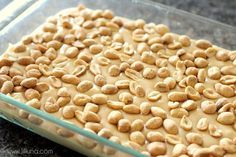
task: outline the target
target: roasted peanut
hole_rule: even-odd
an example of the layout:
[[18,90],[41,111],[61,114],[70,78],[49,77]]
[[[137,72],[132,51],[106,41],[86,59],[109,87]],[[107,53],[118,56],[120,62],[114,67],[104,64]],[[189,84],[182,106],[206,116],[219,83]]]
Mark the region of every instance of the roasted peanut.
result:
[[74,106],[65,106],[62,111],[62,114],[64,118],[68,119],[72,119],[75,115],[75,110],[78,109]]
[[33,89],[29,88],[31,89],[27,89],[24,94],[26,99],[29,100],[36,98],[36,99],[40,99],[41,95],[40,94],[37,90]]
[[162,96],[160,92],[156,91],[154,91],[150,92],[147,96],[147,99],[150,101],[156,101],[162,98],[160,97]]
[[234,142],[233,144],[233,141],[231,139],[227,138],[222,138],[220,141],[220,147],[221,145],[226,152],[231,154],[236,153],[236,146]]
[[96,123],[100,122],[101,118],[99,117],[100,116],[95,113],[90,111],[85,111],[87,112],[83,112],[82,117],[83,120],[87,122],[96,122]]
[[80,79],[74,75],[68,74],[64,75],[61,77],[61,78],[63,82],[71,84],[78,85],[80,83]]
[[87,103],[91,101],[91,97],[87,95],[83,94],[76,94],[73,99],[73,103],[76,105],[81,106],[83,106]]
[[201,95],[197,92],[199,91],[196,91],[193,87],[189,86],[188,85],[185,89],[185,93],[187,94],[187,97],[191,99],[196,101],[201,99]]
[[123,118],[123,116],[121,112],[119,111],[111,111],[108,116],[107,119],[109,123],[114,124],[116,125],[119,121],[119,120]]
[[165,110],[159,107],[154,106],[152,107],[151,108],[151,112],[153,116],[161,117],[162,119],[166,119],[167,118],[167,114]]
[[101,89],[102,93],[107,94],[116,94],[118,91],[118,89],[115,85],[111,84],[107,84],[103,86],[102,87]]
[[131,124],[131,129],[132,133],[134,131],[142,131],[144,127],[144,123],[143,120],[139,119],[134,120]]
[[233,113],[231,112],[223,112],[219,114],[217,118],[217,121],[221,123],[221,124],[228,125],[232,125],[234,123],[235,119],[235,117]]
[[37,109],[40,109],[41,105],[41,103],[38,99],[34,98],[35,99],[32,99],[26,103],[28,105]]
[[211,101],[206,101],[208,100],[204,101],[201,103],[201,108],[203,112],[207,114],[211,114],[215,113],[217,108],[216,107],[215,103]]
[[177,157],[181,156],[182,157],[181,155],[187,154],[187,146],[183,144],[176,144],[173,149],[172,152],[173,157]]
[[207,118],[203,118],[199,119],[199,120],[196,127],[197,127],[198,130],[203,131],[207,130],[208,128],[208,122]]
[[163,126],[166,132],[170,134],[174,134],[174,135],[178,134],[178,128],[174,121],[170,119],[165,119],[163,122]]
[[201,40],[197,40],[196,42],[196,46],[202,49],[206,49],[210,47],[212,47],[212,45],[209,41],[202,39]]
[[201,135],[197,133],[188,133],[186,136],[187,141],[192,144],[193,143],[200,145],[204,144],[203,143],[203,139]]
[[168,84],[163,82],[158,82],[154,85],[154,89],[160,92],[168,92],[170,90]]
[[208,77],[211,79],[216,80],[220,79],[221,75],[220,70],[217,66],[214,66],[208,69]]
[[228,61],[229,59],[229,55],[228,51],[224,50],[221,50],[217,51],[217,52],[215,56],[217,60],[222,61]]
[[126,103],[124,104],[129,104],[133,102],[133,97],[130,93],[126,92],[122,92],[124,93],[119,94],[119,99],[120,101]]
[[187,99],[187,94],[183,92],[170,92],[168,95],[168,99],[172,101],[176,101],[180,102],[188,100]]
[[81,81],[77,86],[77,90],[82,93],[86,92],[92,88],[93,86],[93,85],[92,81],[84,80],[85,81]]
[[118,121],[117,128],[118,126],[118,131],[123,132],[128,132],[131,128],[131,124],[129,120],[127,119],[121,119]]
[[146,137],[149,142],[164,142],[165,140],[165,139],[162,133],[155,131],[151,131],[147,133]]
[[145,136],[139,131],[135,131],[131,133],[130,136],[130,140],[140,145],[144,145],[145,141]]
[[146,115],[150,113],[151,109],[151,104],[147,102],[142,102],[140,105],[140,110],[141,114]]
[[111,65],[108,70],[108,74],[111,76],[115,77],[119,76],[120,72],[120,68],[116,65]]
[[126,105],[123,107],[123,111],[130,114],[139,114],[140,112],[140,110],[138,106],[133,104],[128,104],[130,105]]
[[233,97],[235,95],[234,90],[234,89],[227,85],[219,84],[221,83],[216,83],[215,86],[216,93],[217,92],[223,96],[229,98],[229,97]]
[[36,85],[38,81],[36,78],[27,78],[23,80],[20,84],[22,86],[28,88],[34,88]]
[[157,73],[159,77],[164,78],[171,76],[170,75],[170,73],[167,67],[163,67],[159,69],[158,69]]
[[156,72],[154,68],[145,68],[143,71],[143,77],[147,79],[152,79],[156,77]]
[[188,116],[188,111],[182,108],[175,108],[171,110],[170,113],[172,117],[178,118],[182,118],[184,116]]
[[12,92],[14,88],[14,84],[10,81],[5,81],[2,86],[1,89],[1,93],[5,94],[10,93]]
[[188,100],[184,102],[181,104],[181,107],[187,110],[187,111],[191,111],[196,109],[197,107],[197,103],[192,100]]
[[149,129],[157,129],[162,126],[163,121],[162,118],[158,117],[153,117],[151,118],[146,122],[145,127]]
[[167,150],[166,145],[167,144],[160,142],[153,142],[149,144],[148,143],[147,149],[149,153],[153,156],[164,155],[166,152],[166,148]]
[[192,122],[188,117],[184,116],[183,116],[180,122],[180,127],[187,131],[191,130],[192,128]]
[[153,53],[149,51],[144,51],[141,56],[141,60],[145,63],[152,65],[155,64],[155,57]]
[[104,76],[100,75],[96,75],[94,78],[94,82],[96,85],[101,87],[102,86],[106,84],[106,78],[105,80]]
[[98,137],[99,136],[106,138],[110,138],[112,135],[112,133],[110,129],[106,128],[102,128],[98,133]]

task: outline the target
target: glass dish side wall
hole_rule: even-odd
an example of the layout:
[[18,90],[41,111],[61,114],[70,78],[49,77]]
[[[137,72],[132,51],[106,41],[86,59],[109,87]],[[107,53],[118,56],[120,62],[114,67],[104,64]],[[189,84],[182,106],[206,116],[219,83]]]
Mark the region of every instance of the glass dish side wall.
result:
[[97,136],[95,132],[88,131],[81,129],[74,125],[70,123],[56,118],[46,113],[28,106],[24,104],[17,101],[10,97],[0,93],[0,117],[1,117],[9,121],[29,130],[35,133],[53,141],[85,155],[97,157],[107,157],[112,156],[116,157],[123,156],[121,157],[141,156],[139,157],[145,156],[138,152],[107,140],[105,138]]
[[[68,1],[58,0],[43,0],[36,3],[0,32],[0,49],[2,53],[8,47],[8,43],[15,43],[21,39],[21,37],[32,32],[36,28],[45,21],[47,17],[55,14],[59,11],[66,8],[71,7],[75,7],[79,3],[83,3],[88,7],[92,9],[110,9],[114,11],[116,15],[122,16],[133,19],[141,18],[147,21],[147,22],[162,23],[166,24],[170,27],[172,31],[181,34],[186,34],[193,38],[200,39],[198,38],[203,38],[207,39],[211,41],[215,44],[229,49],[236,49],[235,40],[236,42],[236,31],[234,27],[229,26],[209,20],[196,16],[171,8],[151,2],[147,1],[136,0],[132,1],[122,0],[117,1],[113,0],[108,1],[102,0],[97,0],[96,3],[92,0],[79,0],[81,1],[73,0]],[[16,112],[13,110],[8,113],[2,113],[7,110],[1,110],[2,114],[9,119],[15,121],[13,116]],[[21,124],[26,128],[30,128],[23,119],[21,123],[19,120],[16,122]],[[116,147],[117,151],[122,153],[124,151],[124,147]],[[60,123],[54,122],[50,122],[56,126],[66,123],[62,121]],[[60,143],[61,142],[56,140],[61,138],[50,138],[55,141]],[[108,144],[98,144],[102,147],[110,145]],[[37,131],[33,130],[38,134],[43,135],[41,131]],[[96,139],[95,143],[100,143],[100,139]],[[132,152],[137,156],[141,155],[134,151]],[[4,96],[1,95],[0,97],[4,102]],[[25,106],[23,107],[29,108],[21,103],[20,106]],[[34,115],[34,111],[30,112],[28,113]],[[44,116],[41,116],[41,120],[45,118]],[[41,128],[36,126],[36,130]],[[90,151],[92,150],[88,149],[84,152]],[[13,107],[17,104],[12,103]],[[70,128],[64,127],[65,130]],[[74,132],[76,134],[80,134],[75,131]],[[19,109],[16,109],[18,113]],[[72,148],[74,146],[68,146]],[[81,150],[76,151],[82,151],[83,147]]]

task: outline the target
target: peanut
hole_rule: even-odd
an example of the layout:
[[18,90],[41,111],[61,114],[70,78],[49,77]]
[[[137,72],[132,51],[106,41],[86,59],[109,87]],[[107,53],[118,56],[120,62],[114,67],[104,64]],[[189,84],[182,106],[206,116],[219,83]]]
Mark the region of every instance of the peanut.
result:
[[187,97],[191,99],[196,101],[201,99],[201,97],[199,93],[198,94],[198,90],[197,92],[193,87],[189,86],[188,85],[185,89],[185,93],[187,93]]
[[143,120],[139,119],[134,120],[131,124],[131,129],[132,133],[134,131],[142,131],[144,127],[144,123]]
[[106,128],[102,128],[98,133],[98,136],[100,136],[108,139],[109,138],[112,136],[112,133],[110,129]]
[[126,105],[123,107],[123,111],[130,114],[139,114],[140,112],[140,110],[138,106],[133,104],[128,104],[130,105]]
[[154,85],[154,89],[160,92],[168,92],[170,90],[168,84],[167,84],[163,82],[158,82]]
[[92,81],[84,80],[85,81],[81,81],[77,86],[77,90],[82,93],[86,92],[92,88],[93,86],[93,85]]
[[172,101],[175,101],[182,102],[187,100],[187,94],[183,92],[170,92],[168,95],[168,99]]
[[103,128],[102,124],[98,123],[91,122],[87,122],[84,127],[93,131],[97,133]]
[[167,144],[160,142],[153,142],[149,144],[148,143],[147,149],[149,153],[153,156],[164,155],[166,152],[166,148],[167,150],[166,145]]
[[162,119],[166,119],[167,118],[167,114],[165,110],[159,107],[154,106],[152,107],[151,108],[151,112],[153,116],[161,117]]
[[116,94],[118,91],[118,89],[115,85],[111,84],[107,84],[103,86],[102,85],[101,91],[102,93],[107,94]]
[[182,157],[181,155],[187,154],[187,146],[183,144],[176,144],[173,149],[172,152],[173,157],[177,157],[181,156]]
[[212,45],[209,41],[202,39],[201,40],[197,40],[196,42],[196,46],[199,48],[204,49],[208,49],[206,48],[212,47]]
[[130,140],[140,145],[144,145],[145,141],[145,136],[139,131],[135,131],[131,133],[130,136]]
[[100,75],[96,75],[94,78],[94,82],[96,85],[101,87],[102,86],[106,84],[106,78],[105,80],[104,76]]
[[201,103],[201,108],[204,113],[209,114],[214,114],[215,113],[217,108],[216,107],[215,103],[211,101],[206,101],[208,100],[204,101]]
[[145,68],[143,72],[143,77],[147,79],[154,79],[156,76],[156,72],[154,68]]
[[74,118],[75,114],[76,107],[74,106],[65,106],[62,111],[62,113],[63,117],[67,119],[71,119]]
[[28,105],[37,109],[40,109],[41,105],[40,101],[38,99],[34,98],[35,99],[32,99],[26,103]]
[[187,131],[191,130],[192,128],[192,122],[188,117],[184,116],[183,116],[180,122],[180,127]]
[[221,123],[221,124],[228,125],[232,125],[234,123],[235,119],[235,117],[233,113],[231,112],[223,112],[219,114],[217,118],[217,121]]
[[99,105],[102,105],[107,103],[108,97],[106,95],[102,94],[95,94],[90,98],[92,98],[92,102]]
[[156,101],[162,98],[160,97],[162,96],[160,92],[156,91],[154,91],[150,92],[147,96],[147,99],[150,101]]
[[151,109],[151,104],[147,102],[142,102],[140,105],[140,111],[142,115],[146,115],[150,113]]
[[119,111],[111,111],[108,116],[107,119],[109,123],[116,125],[119,121],[120,120],[124,117],[123,116],[121,112]]
[[123,132],[127,132],[131,129],[131,125],[129,120],[127,119],[121,119],[118,121],[117,128],[118,126],[118,131]]
[[99,106],[95,104],[91,103],[87,103],[85,106],[83,111],[86,112],[86,111],[90,111],[96,113],[99,111]]
[[36,78],[27,78],[23,80],[20,84],[22,86],[26,88],[34,88],[36,85],[38,81]]
[[70,84],[78,85],[80,83],[80,79],[74,75],[68,74],[64,75],[61,77],[61,78],[63,82]]
[[87,95],[83,94],[76,94],[73,99],[73,103],[78,106],[83,106],[87,103],[91,101],[91,97]]
[[131,104],[133,101],[133,96],[131,94],[127,92],[122,92],[124,93],[119,94],[119,99],[120,101],[125,103],[126,104]]
[[2,86],[1,89],[1,93],[5,94],[10,93],[13,91],[14,85],[11,81],[5,81]]
[[111,76],[115,77],[119,76],[120,72],[120,70],[118,66],[116,65],[111,65],[108,70],[108,74]]
[[216,80],[220,79],[221,75],[220,70],[217,66],[214,66],[208,69],[208,77],[211,79]]
[[162,118],[158,117],[153,117],[151,118],[147,121],[145,125],[147,129],[157,129],[161,127],[163,122]]
[[89,111],[87,111],[82,114],[82,119],[87,122],[96,122],[96,123],[100,122],[101,118],[100,120],[99,114],[98,116],[96,113]]
[[188,116],[188,111],[182,108],[174,108],[176,109],[172,109],[170,112],[170,115],[173,117],[178,118],[182,118],[184,116]]
[[161,133],[157,131],[151,131],[147,133],[146,137],[149,142],[164,142],[165,140],[165,139],[162,133]]
[[192,143],[200,145],[204,144],[203,143],[203,139],[201,135],[197,133],[189,133],[186,135],[186,139],[189,143],[193,144]]
[[163,126],[166,132],[170,134],[174,134],[174,135],[178,134],[178,128],[174,121],[170,119],[165,119],[163,122]]
[[233,144],[233,141],[231,139],[227,138],[222,138],[220,141],[220,147],[221,145],[226,152],[231,154],[236,153],[236,146],[234,142]]
[[37,90],[33,89],[29,88],[31,89],[27,89],[24,94],[26,99],[29,100],[36,98],[36,99],[40,99],[41,95],[40,94]]
[[217,83],[216,82],[215,87],[216,92],[217,92],[221,95],[228,98],[233,97],[235,95],[234,90],[234,89],[227,85],[219,84],[221,83]]
[[199,120],[196,127],[197,127],[198,130],[203,131],[207,130],[208,128],[208,122],[207,118],[203,118],[199,119]]

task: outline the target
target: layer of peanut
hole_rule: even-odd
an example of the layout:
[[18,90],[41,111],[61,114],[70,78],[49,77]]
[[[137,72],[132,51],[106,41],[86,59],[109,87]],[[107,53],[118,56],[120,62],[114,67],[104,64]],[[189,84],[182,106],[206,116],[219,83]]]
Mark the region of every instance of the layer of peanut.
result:
[[[10,46],[0,59],[0,82],[1,92],[9,95],[33,107],[49,113],[61,119],[72,122],[77,125],[108,139],[139,151],[146,155],[155,156],[161,155],[186,157],[191,156],[197,157],[204,156],[236,156],[236,51],[231,51],[220,48],[205,40],[191,40],[188,36],[170,33],[168,27],[162,24],[147,23],[140,19],[134,21],[114,16],[110,10],[90,10],[79,4],[79,7],[66,10],[48,19],[45,24],[30,35],[26,36],[18,43]],[[110,153],[108,149],[103,149],[105,153]]]

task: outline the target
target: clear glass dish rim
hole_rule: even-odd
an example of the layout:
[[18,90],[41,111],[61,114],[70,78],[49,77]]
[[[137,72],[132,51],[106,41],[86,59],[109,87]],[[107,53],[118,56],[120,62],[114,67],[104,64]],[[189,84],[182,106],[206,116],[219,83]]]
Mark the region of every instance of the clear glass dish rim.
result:
[[231,29],[235,31],[236,31],[236,26],[233,26],[216,20],[209,18],[199,15],[191,13],[187,11],[180,9],[170,6],[157,2],[156,2],[149,0],[131,0],[132,2],[137,3],[142,3],[147,5],[151,5],[157,8],[159,7],[160,8],[168,10],[176,13],[177,14],[181,14],[190,15],[192,17],[197,18],[203,20],[207,22],[214,23],[218,25],[221,25],[223,27],[228,27],[225,29]]
[[[134,156],[141,157],[146,156],[137,151],[133,149],[129,148],[108,140],[104,138],[92,133],[85,130],[84,129],[72,124],[68,123],[57,118],[49,114],[42,111],[26,105],[26,104],[19,101],[11,97],[4,94],[0,93],[0,100],[6,103],[8,103],[20,108],[26,111],[51,122],[57,125],[59,125],[70,130],[74,131],[74,132],[82,135],[109,146],[125,153],[127,153]],[[159,8],[169,10],[176,13],[177,14],[183,14],[192,16],[202,20],[220,25],[228,29],[234,30],[236,33],[236,27],[227,24],[198,15],[190,13],[186,11],[172,7],[156,2],[155,2],[148,0],[130,0],[131,2],[136,3],[141,3],[154,6],[155,8]],[[14,21],[21,17],[20,15],[25,14],[28,10],[35,9],[31,7],[36,7],[41,4],[45,3],[48,0],[43,0],[41,1],[36,1],[27,9],[12,21],[12,22],[5,26],[6,27],[13,25],[14,25]],[[1,32],[6,29],[2,28]],[[37,3],[37,5],[33,5]]]

